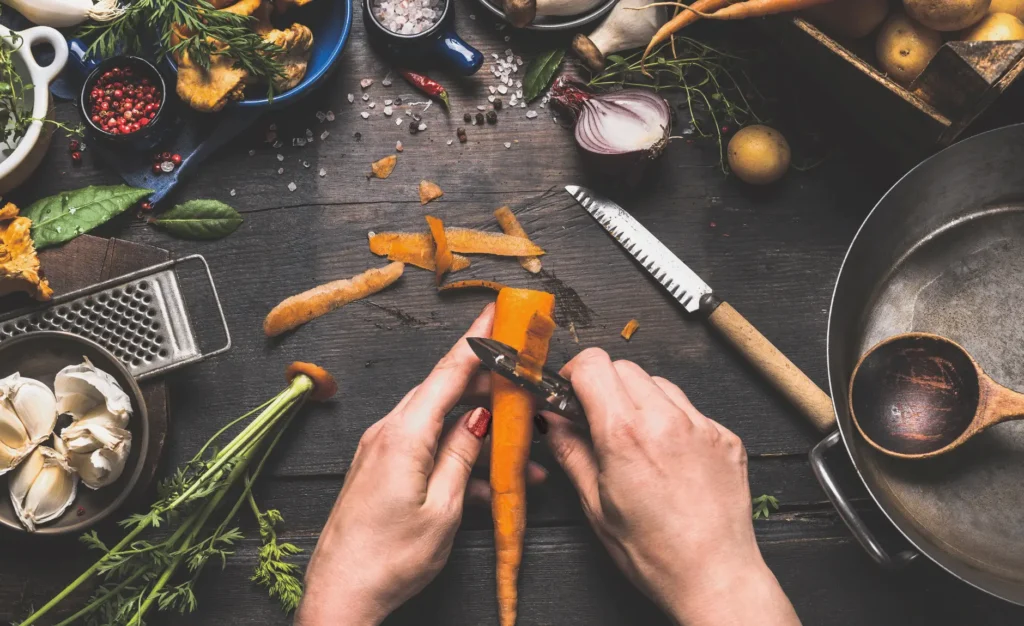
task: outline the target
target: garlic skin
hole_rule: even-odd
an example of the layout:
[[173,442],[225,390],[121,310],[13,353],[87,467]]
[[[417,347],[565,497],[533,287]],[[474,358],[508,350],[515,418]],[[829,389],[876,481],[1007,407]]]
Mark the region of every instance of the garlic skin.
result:
[[48,438],[56,425],[57,414],[55,397],[46,385],[36,380],[23,377],[17,373],[0,380],[0,475],[8,472],[18,465],[33,449]]
[[64,454],[60,450],[63,445],[56,443],[57,449],[38,445],[25,460],[13,473],[9,482],[10,497],[16,515],[28,531],[34,532],[38,526],[60,517],[74,501],[77,491],[77,478],[68,464]]
[[573,48],[590,69],[596,72],[604,70],[605,56],[630,49],[646,47],[650,41],[667,19],[667,7],[657,7],[641,10],[635,10],[650,4],[650,0],[620,0],[603,21],[589,36],[577,35],[573,42]]
[[105,406],[101,406],[62,430],[59,439],[68,451],[68,462],[88,488],[96,490],[115,482],[122,474],[131,449],[132,437],[130,432],[122,427],[122,422],[115,416],[106,412]]
[[118,420],[121,428],[126,426],[132,411],[130,398],[111,375],[96,368],[87,358],[82,364],[65,367],[57,374],[54,384],[58,413],[63,414],[68,413],[76,420],[82,419],[99,407],[104,407],[105,411]]
[[95,490],[108,486],[118,480],[123,473],[131,448],[131,439],[129,434],[128,438],[119,443],[112,448],[99,448],[90,453],[81,453],[69,452],[67,461],[86,487]]

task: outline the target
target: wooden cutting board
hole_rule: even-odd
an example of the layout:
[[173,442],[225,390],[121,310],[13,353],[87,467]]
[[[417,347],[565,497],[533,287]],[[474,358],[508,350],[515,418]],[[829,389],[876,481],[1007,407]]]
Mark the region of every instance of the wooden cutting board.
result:
[[[167,250],[116,239],[106,239],[87,235],[83,235],[62,246],[41,251],[39,256],[44,274],[53,288],[55,297],[162,262],[171,257]],[[135,494],[144,491],[153,479],[167,435],[169,410],[167,385],[163,379],[154,379],[140,383],[149,414],[150,426],[150,440],[143,472],[134,490]],[[31,304],[31,300],[17,296],[0,298],[0,313],[6,313]]]

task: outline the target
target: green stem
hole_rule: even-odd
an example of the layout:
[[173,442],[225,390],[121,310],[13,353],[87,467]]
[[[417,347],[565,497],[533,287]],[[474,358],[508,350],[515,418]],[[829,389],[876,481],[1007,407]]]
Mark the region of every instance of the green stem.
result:
[[69,626],[97,609],[122,590],[141,576],[149,571],[148,568],[138,570],[128,578],[109,591],[92,602],[82,609],[66,619],[56,624],[55,626]]

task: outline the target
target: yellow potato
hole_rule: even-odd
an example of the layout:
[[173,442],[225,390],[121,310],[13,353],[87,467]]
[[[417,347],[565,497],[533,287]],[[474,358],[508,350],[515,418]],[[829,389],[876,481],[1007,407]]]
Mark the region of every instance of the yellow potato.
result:
[[1008,13],[995,13],[986,16],[983,20],[964,33],[962,37],[963,41],[1007,41],[1024,39],[1024,24],[1016,17]]
[[941,35],[937,32],[918,23],[901,13],[891,15],[882,27],[877,38],[876,49],[879,65],[889,76],[899,83],[910,84],[924,69],[943,43]]
[[907,12],[911,17],[927,27],[940,31],[952,31],[961,30],[969,27],[981,20],[988,10],[991,0],[904,0],[904,6]]
[[888,0],[834,0],[824,4],[812,7],[805,12],[807,19],[828,33],[846,39],[857,39],[867,36],[884,21],[889,9]]
[[738,178],[750,184],[760,185],[772,183],[781,178],[789,168],[791,155],[790,148],[784,137],[775,129],[762,125],[752,125],[739,130],[729,142],[727,152],[730,169]]
[[991,4],[989,8],[989,13],[1008,13],[1013,15],[1019,19],[1024,20],[1024,0],[992,0]]

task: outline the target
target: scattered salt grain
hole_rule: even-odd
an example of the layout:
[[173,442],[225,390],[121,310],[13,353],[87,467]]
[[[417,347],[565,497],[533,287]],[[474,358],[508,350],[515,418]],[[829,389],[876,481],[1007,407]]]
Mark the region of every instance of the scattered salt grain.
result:
[[505,95],[508,91],[508,89],[506,85],[502,84],[503,85],[498,86],[497,90],[500,94]]
[[308,169],[310,167],[310,163],[307,161],[302,161],[302,163],[303,167]]
[[391,105],[387,105],[383,108],[383,112],[385,116],[390,117],[393,113],[393,109]]
[[276,148],[280,148],[284,145],[283,144],[279,139],[272,144],[272,147]]
[[538,114],[537,113],[536,111],[530,110],[531,111],[527,111],[526,116],[527,118],[531,119],[536,118]]
[[418,126],[418,131],[424,131],[427,129],[427,125],[426,124],[421,122]]
[[452,139],[448,139],[446,143],[447,143],[448,146],[451,146],[453,144],[453,140]]
[[519,65],[523,65],[524,63],[522,57],[518,56],[515,57],[515,62]]
[[272,131],[276,131],[277,130],[277,126],[276,123],[272,123],[268,126],[268,130]]
[[397,152],[402,152],[404,148],[403,144],[400,140],[396,142],[396,144],[395,148]]
[[369,118],[370,114],[368,112],[364,111],[365,112],[361,112],[360,115],[364,120]]
[[403,118],[399,117],[400,118],[396,118],[396,126],[400,126],[402,125],[404,121]]
[[525,101],[521,101],[519,105],[520,108],[526,108],[526,106],[527,106]]
[[354,99],[354,94],[350,93],[347,95],[347,99],[349,103],[353,103],[355,98]]
[[276,156],[278,161],[283,162],[284,160],[284,155],[282,154],[277,154]]
[[496,90],[496,87],[494,86],[490,86],[488,89],[491,94],[494,94]]
[[475,14],[470,14],[469,18],[472,20],[475,20],[476,18]]
[[365,78],[360,81],[360,87],[365,90],[366,89],[370,87],[373,83],[373,79],[369,78]]
[[510,41],[510,36],[505,36],[504,39],[505,43],[506,42]]
[[384,105],[387,106],[394,104],[392,99],[385,99],[384,101]]
[[229,193],[229,194],[231,197],[235,197],[236,195],[236,191],[235,189],[231,189]]
[[370,97],[368,93],[364,93],[362,97],[363,102],[364,101],[368,101]]
[[307,128],[305,131],[305,133],[306,137],[311,139],[313,137],[313,133],[311,129]]
[[302,138],[293,138],[293,147],[304,147],[307,143],[306,139]]
[[506,149],[510,149],[512,144],[510,143],[512,142],[506,142],[505,141],[504,146]]
[[495,96],[493,95],[489,95],[487,99],[488,99],[489,102],[493,103],[495,100]]
[[335,115],[333,111],[329,110],[325,114],[327,121],[333,122],[335,119]]
[[250,149],[248,153],[250,157],[254,156],[256,152],[255,149]]
[[392,80],[389,73],[382,81],[381,84],[385,87],[390,87],[392,84]]
[[280,175],[284,173],[284,168],[282,167],[277,170],[277,173]]
[[318,173],[320,177],[325,177],[327,172],[326,173],[326,169],[322,168],[321,168]]
[[325,130],[320,136],[321,141],[325,141],[330,134],[329,131],[327,131]]
[[477,105],[477,109],[481,111],[482,111],[486,110],[486,106],[482,105]]
[[367,106],[372,109],[375,108],[376,103],[374,102],[369,102],[369,104]]
[[296,183],[293,181],[288,184],[288,189],[291,193],[292,192],[296,191],[297,187]]
[[320,123],[323,123],[326,119],[326,115],[321,111],[317,111],[315,115]]

